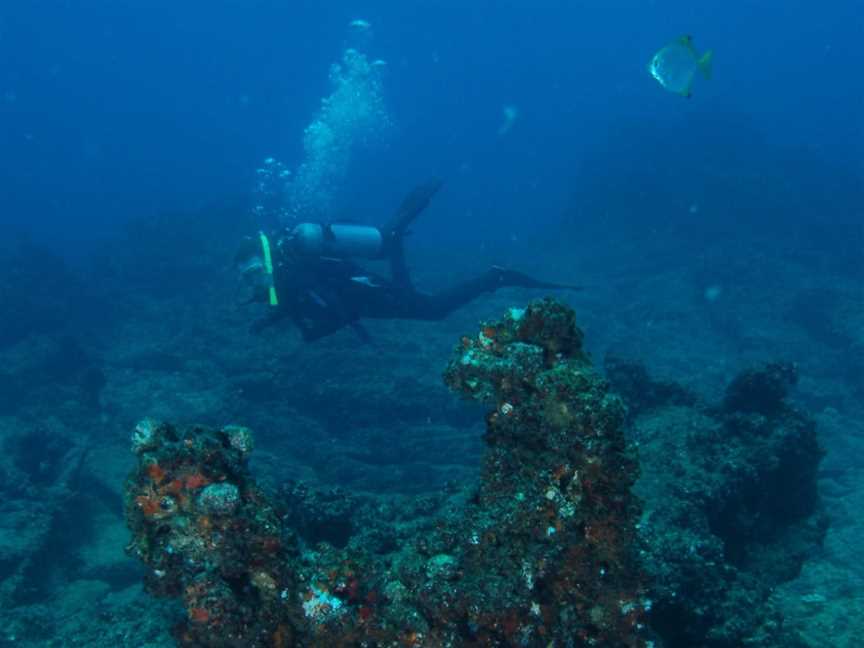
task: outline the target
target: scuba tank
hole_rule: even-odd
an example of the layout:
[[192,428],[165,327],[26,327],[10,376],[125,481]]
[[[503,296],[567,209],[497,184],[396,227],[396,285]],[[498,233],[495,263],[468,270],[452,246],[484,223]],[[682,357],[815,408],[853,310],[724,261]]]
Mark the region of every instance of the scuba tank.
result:
[[288,237],[288,242],[292,250],[300,256],[318,256],[343,258],[349,257],[373,259],[382,257],[385,253],[384,237],[378,227],[349,224],[300,223],[294,227]]

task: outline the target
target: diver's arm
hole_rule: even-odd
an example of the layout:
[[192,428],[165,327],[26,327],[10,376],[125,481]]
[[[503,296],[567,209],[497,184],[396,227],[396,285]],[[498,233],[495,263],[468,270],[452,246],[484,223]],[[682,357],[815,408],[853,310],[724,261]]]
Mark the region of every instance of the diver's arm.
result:
[[267,315],[253,322],[250,328],[250,332],[254,334],[260,334],[265,329],[275,325],[286,318],[288,314],[287,309],[279,308],[272,308]]
[[317,334],[313,327],[310,327],[301,317],[294,315],[292,319],[295,326],[300,332],[304,342],[312,342],[324,336],[321,334]]
[[297,313],[290,312],[286,309],[280,308],[271,311],[268,315],[257,320],[251,325],[250,330],[254,334],[258,334],[270,327],[278,324],[287,318],[295,325],[305,342],[313,342],[333,333],[342,326],[334,322],[328,325],[324,325],[320,322],[305,318]]
[[319,320],[313,321],[304,318],[298,315],[292,316],[292,321],[300,332],[304,342],[311,343],[328,336],[343,328],[344,323],[335,320],[325,323]]
[[[311,326],[301,318],[298,317],[293,320],[297,328],[300,332],[304,342],[311,343],[328,336],[343,328],[342,324],[334,323],[328,326]],[[372,344],[374,340],[366,329],[360,322],[354,321],[348,324],[358,337],[363,344]]]
[[372,344],[374,341],[366,328],[358,321],[353,321],[350,326],[354,331],[357,335],[363,344]]

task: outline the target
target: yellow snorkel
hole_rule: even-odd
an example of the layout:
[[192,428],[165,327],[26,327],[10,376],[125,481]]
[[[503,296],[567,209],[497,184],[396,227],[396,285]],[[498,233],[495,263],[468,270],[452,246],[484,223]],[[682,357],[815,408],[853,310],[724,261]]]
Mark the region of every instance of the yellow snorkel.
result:
[[273,265],[270,245],[268,237],[262,232],[258,232],[261,243],[263,255],[264,268],[269,280],[269,302],[270,306],[279,306],[278,298],[275,287],[273,275]]

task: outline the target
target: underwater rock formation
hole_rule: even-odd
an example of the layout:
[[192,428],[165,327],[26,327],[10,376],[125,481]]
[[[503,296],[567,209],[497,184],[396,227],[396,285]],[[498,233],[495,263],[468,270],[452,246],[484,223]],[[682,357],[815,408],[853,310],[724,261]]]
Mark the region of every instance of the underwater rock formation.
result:
[[84,415],[91,415],[102,408],[101,395],[107,383],[107,378],[99,359],[86,351],[73,335],[56,336],[34,336],[20,342],[14,348],[3,350],[3,360],[0,364],[0,415],[31,415],[38,418],[44,415],[46,403],[67,402]]
[[615,391],[624,399],[631,417],[658,406],[679,405],[694,405],[697,401],[696,396],[677,383],[670,381],[662,381],[649,376],[647,369],[641,363],[625,359],[609,353],[604,360],[604,367],[607,377],[614,387]]
[[724,411],[733,415],[737,412],[748,414],[760,414],[768,416],[781,414],[787,407],[785,400],[789,387],[797,382],[797,370],[795,366],[787,363],[770,363],[765,366],[746,370],[734,378],[727,388],[723,404]]
[[[786,399],[787,387],[796,380],[793,366],[775,363],[745,371],[732,380],[719,407],[680,399],[681,389],[658,389],[645,371],[626,371],[624,385],[629,393],[666,394],[638,405],[630,433],[638,440],[642,475],[635,489],[646,509],[639,528],[645,549],[644,559],[653,606],[648,620],[668,648],[799,645],[784,630],[781,615],[773,608],[770,597],[776,586],[797,576],[806,558],[820,547],[826,529],[816,488],[817,469],[822,456],[813,419],[793,408]],[[620,365],[610,375],[615,388]],[[642,387],[634,383],[634,376],[643,378]]]
[[74,527],[71,522],[78,503],[81,474],[88,449],[84,443],[68,435],[55,432],[45,427],[21,430],[6,437],[0,456],[0,597],[0,607],[7,608],[44,599],[51,587],[48,576],[60,560],[58,550],[66,539],[63,531]]
[[542,646],[553,645],[644,646],[645,599],[634,544],[639,508],[630,490],[639,470],[624,441],[624,406],[592,368],[581,348],[582,338],[571,310],[549,300],[509,311],[500,321],[484,325],[478,335],[462,338],[445,373],[445,383],[466,397],[489,405],[481,483],[463,507],[450,507],[434,525],[403,539],[387,553],[350,542],[341,548],[322,542],[308,549],[285,519],[279,502],[267,497],[255,483],[246,467],[252,440],[247,429],[233,426],[217,429],[142,421],[132,437],[139,463],[127,481],[124,494],[127,522],[134,536],[127,550],[147,565],[146,586],[152,594],[183,599],[186,615],[174,632],[181,646]]

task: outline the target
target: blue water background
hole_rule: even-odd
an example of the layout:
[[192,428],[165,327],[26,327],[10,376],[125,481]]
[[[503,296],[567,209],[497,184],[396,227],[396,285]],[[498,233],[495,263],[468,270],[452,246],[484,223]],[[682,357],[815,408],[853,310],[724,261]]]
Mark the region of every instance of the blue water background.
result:
[[[261,159],[274,154],[291,168],[302,161],[301,135],[328,90],[327,71],[348,44],[347,22],[358,17],[370,21],[375,33],[368,52],[389,62],[383,85],[395,127],[387,147],[375,151],[353,167],[340,197],[341,210],[372,221],[384,219],[409,186],[435,173],[448,180],[433,222],[423,222],[424,241],[474,240],[507,245],[537,231],[554,231],[566,212],[589,221],[597,218],[611,191],[661,187],[667,201],[628,204],[629,219],[648,224],[679,215],[693,223],[686,206],[699,202],[701,219],[765,218],[769,223],[861,218],[861,208],[846,197],[864,175],[864,16],[855,0],[815,3],[801,0],[724,3],[595,1],[591,2],[286,2],[55,2],[4,2],[0,17],[0,219],[72,255],[109,236],[130,219],[177,209],[193,209],[248,195]],[[821,191],[840,185],[821,213],[711,210],[704,179],[738,174],[766,176]],[[663,91],[646,73],[646,63],[657,49],[684,32],[693,35],[697,49],[715,49],[715,75],[709,83],[698,78],[690,101]],[[518,119],[505,137],[498,134],[504,105],[517,106]]]

